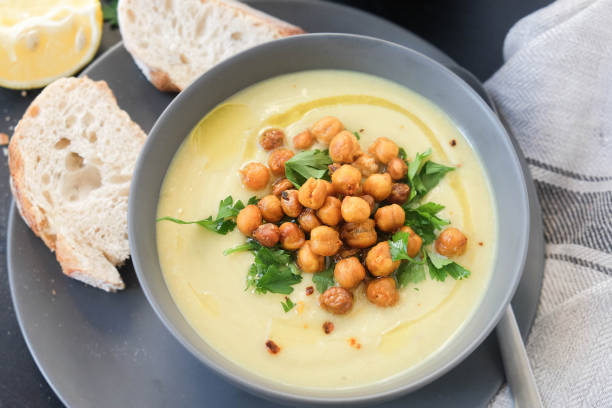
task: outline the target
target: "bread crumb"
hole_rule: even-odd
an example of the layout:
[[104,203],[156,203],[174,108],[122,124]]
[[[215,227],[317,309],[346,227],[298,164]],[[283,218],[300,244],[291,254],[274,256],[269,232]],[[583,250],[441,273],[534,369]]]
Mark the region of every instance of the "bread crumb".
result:
[[28,96],[27,95],[27,91],[23,90],[21,92],[21,96],[24,97]]
[[9,136],[5,133],[1,133],[0,131],[0,145],[7,145],[9,142]]

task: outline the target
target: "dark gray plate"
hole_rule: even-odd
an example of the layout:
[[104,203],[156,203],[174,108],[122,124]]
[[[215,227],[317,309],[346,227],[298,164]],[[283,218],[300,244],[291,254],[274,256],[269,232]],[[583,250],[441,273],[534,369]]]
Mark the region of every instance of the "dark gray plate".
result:
[[[36,362],[50,384],[65,404],[76,407],[127,406],[159,407],[168,406],[235,406],[264,407],[272,404],[239,390],[212,373],[187,352],[165,329],[148,304],[129,265],[121,270],[127,285],[127,290],[112,296],[62,276],[54,257],[24,224],[13,207],[10,216],[8,232],[8,253],[9,275],[14,304],[22,331]],[[255,7],[299,25],[311,32],[347,32],[376,36],[411,47],[449,66],[454,64],[452,60],[419,38],[388,22],[352,9],[326,3],[299,1],[290,2],[265,0],[254,2]],[[413,405],[421,407],[447,406],[466,407],[484,406],[502,383],[503,372],[494,336],[490,336],[468,359],[444,377],[408,396],[384,405],[389,407]],[[85,72],[89,77],[106,80],[114,91],[120,105],[147,131],[173,96],[158,92],[144,79],[123,47],[118,44],[95,62]],[[543,247],[540,216],[532,181],[528,179],[532,218],[532,234],[526,269],[513,302],[522,333],[527,333],[533,320],[539,296],[543,267]],[[480,87],[477,82],[472,81],[473,86]]]

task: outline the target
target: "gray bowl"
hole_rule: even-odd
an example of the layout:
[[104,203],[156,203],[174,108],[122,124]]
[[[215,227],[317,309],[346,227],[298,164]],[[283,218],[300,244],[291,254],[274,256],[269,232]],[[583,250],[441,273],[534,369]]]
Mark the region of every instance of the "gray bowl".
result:
[[[196,357],[215,371],[244,389],[275,401],[296,404],[369,404],[397,397],[421,387],[446,373],[469,355],[492,331],[515,291],[525,262],[529,232],[529,212],[526,186],[520,164],[505,129],[485,102],[462,80],[446,68],[422,54],[392,43],[363,36],[336,34],[313,34],[288,38],[259,46],[241,53],[210,70],[177,96],[159,118],[150,133],[136,167],[129,199],[129,234],[133,263],[141,285],[149,302],[168,329]],[[391,80],[410,88],[437,104],[454,122],[480,157],[490,181],[498,220],[497,253],[489,287],[476,311],[445,347],[416,368],[380,383],[344,390],[315,390],[286,386],[258,376],[230,361],[210,347],[192,328],[175,305],[167,288],[158,262],[155,219],[160,188],[168,166],[180,144],[202,117],[219,103],[235,93],[259,81],[287,73],[314,69],[337,69],[359,71]]]

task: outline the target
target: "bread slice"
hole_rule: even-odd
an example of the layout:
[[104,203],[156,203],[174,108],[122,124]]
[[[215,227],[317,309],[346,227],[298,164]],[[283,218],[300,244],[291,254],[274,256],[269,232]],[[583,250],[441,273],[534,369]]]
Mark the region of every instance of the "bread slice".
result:
[[20,213],[29,226],[56,255],[64,274],[107,291],[114,291],[125,287],[116,267],[129,258],[129,248],[127,226],[127,207],[130,182],[137,157],[146,138],[145,134],[118,105],[112,92],[104,81],[93,81],[87,78],[66,78],[57,80],[45,88],[33,101],[18,124],[9,145],[9,163],[11,187]]
[[280,38],[303,33],[302,29],[287,23],[233,0],[167,0],[163,1],[137,0],[120,0],[118,4],[119,26],[126,49],[130,52],[138,66],[151,83],[162,91],[179,91],[184,89],[199,76],[221,61],[253,46]]

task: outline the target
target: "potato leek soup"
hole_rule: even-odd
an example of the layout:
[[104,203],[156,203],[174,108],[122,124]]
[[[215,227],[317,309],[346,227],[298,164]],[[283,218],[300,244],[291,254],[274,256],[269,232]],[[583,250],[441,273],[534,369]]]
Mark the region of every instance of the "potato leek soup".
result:
[[370,75],[346,71],[319,70],[288,74],[257,83],[225,100],[202,119],[179,148],[164,179],[158,206],[157,239],[160,265],[170,293],[187,321],[218,352],[257,375],[292,386],[316,388],[345,388],[382,381],[418,365],[446,344],[477,307],[488,283],[496,249],[496,220],[487,178],[476,155],[452,121],[430,101],[399,85]]

